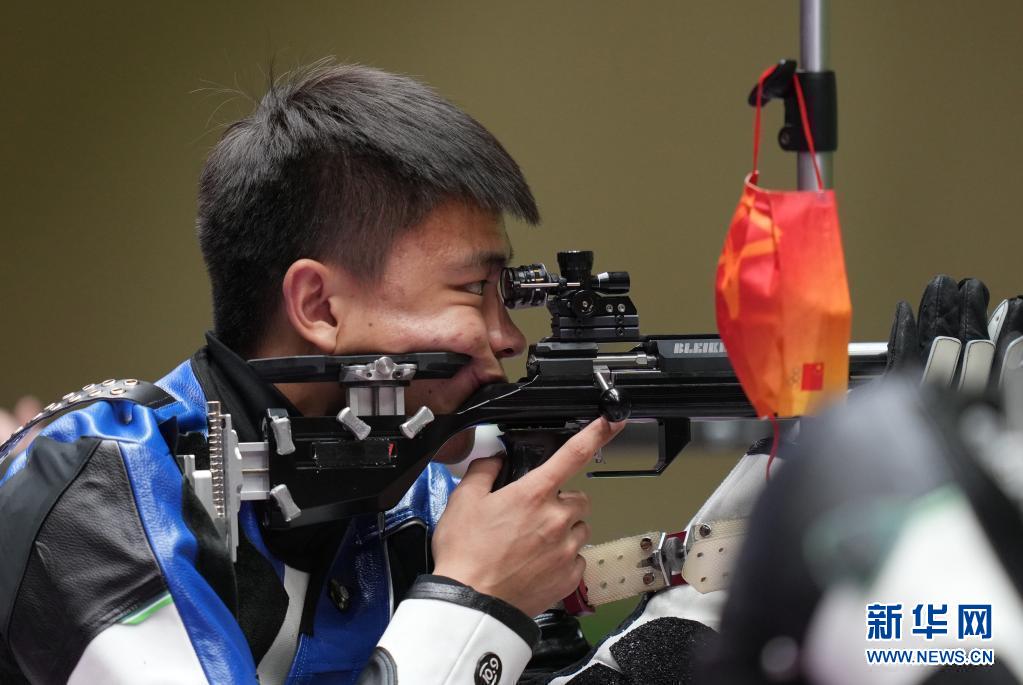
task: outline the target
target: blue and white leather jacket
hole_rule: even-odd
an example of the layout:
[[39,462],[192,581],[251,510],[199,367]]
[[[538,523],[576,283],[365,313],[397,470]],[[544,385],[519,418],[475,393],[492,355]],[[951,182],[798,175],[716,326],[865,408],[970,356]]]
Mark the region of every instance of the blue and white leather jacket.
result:
[[386,513],[281,532],[262,527],[262,503],[243,502],[237,562],[233,564],[222,540],[180,469],[174,452],[196,451],[206,433],[206,400],[218,398],[243,441],[257,440],[256,423],[267,407],[294,408],[272,386],[262,383],[241,359],[209,335],[208,345],[156,383],[172,397],[160,406],[100,401],[56,419],[23,452],[0,463],[0,682],[364,683],[513,683],[528,661],[538,631],[530,619],[507,604],[448,579],[429,575],[429,539],[455,482],[445,468],[431,463],[398,505]]

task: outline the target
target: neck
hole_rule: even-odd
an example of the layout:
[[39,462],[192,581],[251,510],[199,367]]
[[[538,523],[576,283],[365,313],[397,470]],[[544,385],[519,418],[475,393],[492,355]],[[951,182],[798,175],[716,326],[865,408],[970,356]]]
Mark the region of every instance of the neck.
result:
[[344,393],[339,383],[329,382],[319,382],[315,383],[283,383],[274,385],[304,416],[332,416],[339,412],[345,405]]
[[[345,405],[345,396],[340,384],[332,382],[316,382],[312,383],[279,383],[274,386],[305,416],[329,416],[338,413]],[[254,350],[254,358],[284,357],[323,354],[310,343],[293,335],[290,339],[267,340]]]

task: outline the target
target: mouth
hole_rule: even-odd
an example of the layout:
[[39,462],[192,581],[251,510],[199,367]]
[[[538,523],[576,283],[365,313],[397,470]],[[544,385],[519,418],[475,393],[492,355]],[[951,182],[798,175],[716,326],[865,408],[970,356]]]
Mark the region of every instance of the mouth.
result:
[[[454,410],[461,406],[481,388],[494,383],[505,383],[508,381],[507,376],[503,371],[482,371],[470,368],[460,370],[459,374],[465,374],[463,382],[455,384],[458,388],[456,405],[450,409]],[[453,380],[458,380],[457,375]]]
[[507,375],[502,368],[501,372],[485,372],[481,374],[474,373],[475,384],[470,393],[477,391],[480,387],[494,383],[507,383],[508,379]]
[[406,393],[406,410],[415,411],[420,406],[428,406],[437,414],[446,414],[455,412],[482,387],[489,384],[507,382],[507,377],[503,370],[474,368],[470,365],[462,368],[452,377],[448,379],[414,380]]

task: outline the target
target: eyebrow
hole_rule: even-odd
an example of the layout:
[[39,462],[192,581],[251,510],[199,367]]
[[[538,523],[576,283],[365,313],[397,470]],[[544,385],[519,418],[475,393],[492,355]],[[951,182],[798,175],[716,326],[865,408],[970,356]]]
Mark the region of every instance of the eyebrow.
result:
[[494,267],[504,267],[511,261],[514,255],[513,248],[509,245],[507,251],[482,250],[476,251],[469,255],[461,265],[462,268],[469,269],[485,267],[489,268]]
[[479,249],[467,257],[460,265],[462,269],[478,269],[482,267],[490,268],[495,267],[506,267],[515,257],[515,247],[511,246],[511,242],[505,233],[504,238],[505,249]]

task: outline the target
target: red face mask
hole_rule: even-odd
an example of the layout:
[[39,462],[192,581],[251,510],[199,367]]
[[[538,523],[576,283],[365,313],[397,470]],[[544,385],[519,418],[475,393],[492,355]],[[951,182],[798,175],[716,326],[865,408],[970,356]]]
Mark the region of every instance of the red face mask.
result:
[[759,417],[796,416],[814,411],[826,400],[845,393],[848,383],[848,345],[850,337],[851,309],[834,191],[823,189],[799,79],[793,77],[804,133],[814,160],[818,191],[769,191],[758,186],[758,160],[763,83],[774,67],[762,73],[758,84],[754,134],[753,171],[748,177],[719,258],[716,280],[716,312],[719,332],[735,371]]

